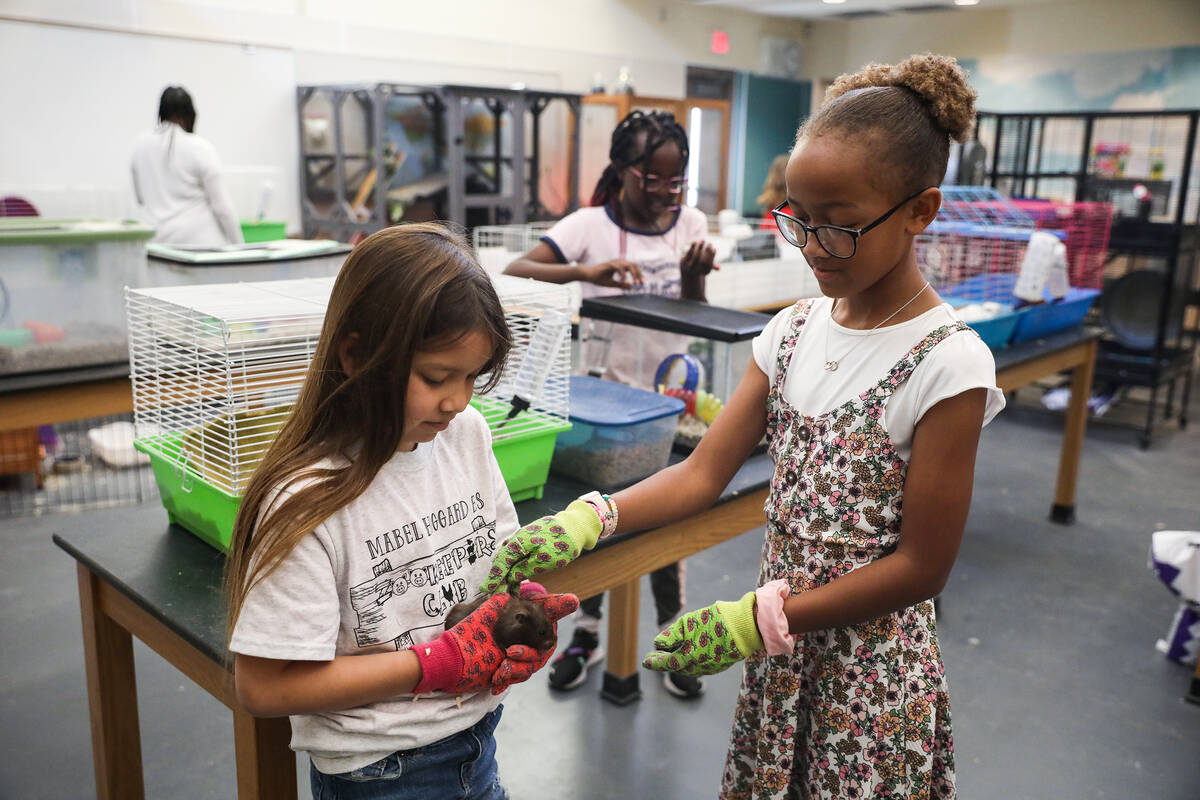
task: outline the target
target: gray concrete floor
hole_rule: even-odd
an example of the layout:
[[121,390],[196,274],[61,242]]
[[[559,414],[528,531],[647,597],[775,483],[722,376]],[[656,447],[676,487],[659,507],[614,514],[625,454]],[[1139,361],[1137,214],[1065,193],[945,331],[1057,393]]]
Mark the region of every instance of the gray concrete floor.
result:
[[[1031,798],[1200,798],[1200,707],[1182,701],[1193,670],[1162,658],[1153,648],[1175,609],[1175,601],[1145,566],[1150,533],[1161,528],[1200,529],[1200,430],[1164,433],[1148,452],[1137,449],[1132,431],[1093,426],[1085,444],[1078,494],[1078,522],[1065,528],[1047,521],[1056,472],[1062,418],[1013,407],[984,431],[972,511],[959,559],[941,602],[940,632],[950,681],[961,796],[974,800]],[[716,795],[739,674],[735,670],[706,680],[707,692],[698,702],[682,702],[667,694],[654,674],[642,673],[643,700],[621,709],[599,700],[599,673],[573,694],[552,693],[541,676],[512,692],[498,734],[501,775],[513,798],[696,798]],[[88,526],[88,513],[0,521],[0,798],[78,798],[95,796],[77,594],[73,561],[50,543],[50,534],[67,526]],[[234,796],[232,728],[227,710],[140,643],[136,652],[147,797],[154,798],[225,798]],[[754,583],[762,533],[756,530],[689,560],[689,607],[735,597]],[[640,639],[648,644],[654,632],[649,590],[643,592]],[[307,766],[299,761],[301,797],[307,797]]]

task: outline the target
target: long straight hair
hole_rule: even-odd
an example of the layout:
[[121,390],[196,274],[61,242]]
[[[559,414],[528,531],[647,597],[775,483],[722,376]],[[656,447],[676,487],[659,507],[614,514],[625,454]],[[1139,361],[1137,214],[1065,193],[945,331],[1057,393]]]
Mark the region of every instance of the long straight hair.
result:
[[[484,333],[492,342],[492,355],[482,372],[488,376],[478,390],[487,391],[498,381],[512,343],[504,312],[491,281],[462,237],[433,222],[387,228],[366,238],[349,255],[334,284],[317,346],[294,408],[250,480],[238,511],[226,569],[225,588],[228,599],[227,631],[230,635],[249,590],[279,565],[305,535],[365,491],[385,463],[395,454],[403,434],[407,385],[415,353],[443,347],[474,331]],[[347,374],[338,353],[348,345],[353,368]]]

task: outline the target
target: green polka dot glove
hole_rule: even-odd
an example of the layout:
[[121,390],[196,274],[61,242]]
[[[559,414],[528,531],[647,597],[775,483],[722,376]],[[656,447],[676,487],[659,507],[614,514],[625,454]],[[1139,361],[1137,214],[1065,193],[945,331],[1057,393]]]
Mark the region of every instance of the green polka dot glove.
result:
[[765,648],[755,620],[755,591],[750,591],[737,602],[718,602],[710,606],[684,615],[655,638],[654,643],[657,650],[645,656],[643,666],[652,670],[678,672],[694,676],[713,674],[723,671],[756,651]]
[[493,594],[565,565],[579,556],[582,551],[594,547],[602,530],[602,522],[594,506],[577,499],[569,504],[566,509],[552,516],[543,517],[519,529],[496,553],[487,578],[481,586],[482,593]]

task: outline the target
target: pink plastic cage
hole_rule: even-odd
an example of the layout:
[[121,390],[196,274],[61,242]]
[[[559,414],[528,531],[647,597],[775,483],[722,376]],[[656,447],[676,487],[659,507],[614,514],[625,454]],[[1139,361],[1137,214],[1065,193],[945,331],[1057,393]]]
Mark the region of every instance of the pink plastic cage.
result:
[[1078,288],[1101,289],[1114,211],[1113,204],[1106,202],[1061,202],[1031,199],[1012,200],[1013,205],[1030,216],[1038,230],[1064,231],[1070,284]]

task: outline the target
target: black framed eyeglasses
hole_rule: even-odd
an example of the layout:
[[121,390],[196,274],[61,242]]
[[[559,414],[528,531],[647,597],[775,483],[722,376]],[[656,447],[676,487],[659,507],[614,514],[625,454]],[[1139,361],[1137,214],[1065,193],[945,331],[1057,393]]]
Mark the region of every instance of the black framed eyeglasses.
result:
[[928,185],[906,197],[882,215],[862,228],[857,229],[832,225],[808,226],[786,211],[787,201],[782,202],[771,211],[780,232],[788,243],[799,248],[806,247],[810,233],[815,236],[822,248],[832,257],[842,259],[852,258],[856,253],[858,239],[866,233],[881,224],[907,203],[934,186]]
[[687,179],[683,176],[678,176],[666,178],[653,174],[646,174],[633,166],[628,167],[641,181],[643,189],[649,191],[658,191],[666,187],[672,194],[678,194],[687,187]]

